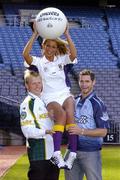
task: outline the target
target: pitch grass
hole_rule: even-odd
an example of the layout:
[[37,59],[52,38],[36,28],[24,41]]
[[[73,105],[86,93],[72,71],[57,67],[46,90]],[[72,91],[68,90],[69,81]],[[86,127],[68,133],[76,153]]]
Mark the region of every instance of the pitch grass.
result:
[[[118,146],[104,146],[102,152],[102,168],[103,180],[120,180],[120,147]],[[15,165],[11,167],[4,177],[1,177],[0,180],[27,180],[27,176],[26,175],[28,169],[29,163],[28,165],[28,160],[26,155],[23,155],[16,163]],[[62,170],[61,169],[60,176],[59,180],[64,180],[64,171]],[[64,148],[63,151],[64,153]],[[83,179],[85,180],[85,178]]]

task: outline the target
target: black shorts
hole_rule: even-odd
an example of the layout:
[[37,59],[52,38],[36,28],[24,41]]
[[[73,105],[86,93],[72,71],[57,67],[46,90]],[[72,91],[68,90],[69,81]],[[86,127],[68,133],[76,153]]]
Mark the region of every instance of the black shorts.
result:
[[51,163],[49,160],[42,160],[38,161],[34,161],[30,162],[30,167],[28,173],[28,179],[31,180],[58,180],[59,178],[59,168]]

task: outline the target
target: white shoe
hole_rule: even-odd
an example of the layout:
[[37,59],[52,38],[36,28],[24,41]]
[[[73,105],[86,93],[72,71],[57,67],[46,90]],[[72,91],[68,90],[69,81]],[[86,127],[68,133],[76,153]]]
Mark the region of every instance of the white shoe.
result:
[[74,152],[70,152],[68,157],[66,161],[66,165],[68,170],[72,169],[73,164],[75,159],[76,159],[76,153]]
[[54,153],[50,160],[54,165],[58,166],[58,168],[63,169],[67,168],[66,167],[66,164],[64,160],[63,159],[62,155],[60,151],[58,151],[54,152]]

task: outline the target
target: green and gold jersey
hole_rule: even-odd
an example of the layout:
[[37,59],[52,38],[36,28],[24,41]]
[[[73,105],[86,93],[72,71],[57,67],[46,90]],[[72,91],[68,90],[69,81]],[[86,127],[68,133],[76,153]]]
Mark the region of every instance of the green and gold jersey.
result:
[[53,125],[53,121],[48,117],[48,112],[45,106],[45,105],[41,99],[41,98],[36,96],[31,93],[28,94],[28,95],[20,106],[20,116],[21,128],[23,133],[27,140],[28,151],[29,159],[32,160],[41,160],[50,159],[53,153],[54,147],[53,143],[53,139],[51,135],[47,134],[45,134],[45,131],[48,130],[52,129]]

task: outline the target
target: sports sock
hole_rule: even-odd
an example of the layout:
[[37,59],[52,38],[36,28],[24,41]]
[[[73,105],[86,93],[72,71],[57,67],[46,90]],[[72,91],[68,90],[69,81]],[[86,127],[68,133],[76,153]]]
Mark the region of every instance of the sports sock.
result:
[[62,140],[62,135],[64,130],[64,126],[62,125],[55,125],[54,124],[53,129],[55,132],[53,135],[54,147],[54,151],[60,151],[60,148]]
[[[77,135],[74,134],[74,135],[69,134],[69,131],[68,134],[68,138],[69,148],[71,152],[76,152],[77,148]],[[66,126],[66,130],[68,130],[68,128],[72,126],[76,126],[76,124],[67,124]]]

